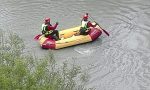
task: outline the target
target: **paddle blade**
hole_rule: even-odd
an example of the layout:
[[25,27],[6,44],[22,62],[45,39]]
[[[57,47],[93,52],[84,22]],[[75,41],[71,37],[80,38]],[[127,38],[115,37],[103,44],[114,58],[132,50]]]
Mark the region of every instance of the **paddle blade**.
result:
[[40,33],[38,36],[37,34],[34,38],[34,40],[38,40],[41,35]]
[[109,36],[109,34],[106,30],[102,29],[107,36]]
[[109,35],[109,34],[106,30],[102,29],[98,23],[94,21],[103,31],[108,37]]

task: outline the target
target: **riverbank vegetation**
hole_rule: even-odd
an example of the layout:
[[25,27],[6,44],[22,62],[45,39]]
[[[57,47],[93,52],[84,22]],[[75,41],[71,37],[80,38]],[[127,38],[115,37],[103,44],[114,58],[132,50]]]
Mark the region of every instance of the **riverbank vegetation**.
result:
[[68,67],[68,63],[66,62],[65,62],[60,66],[58,66],[56,62],[52,53],[49,53],[45,58],[39,59],[35,57],[37,56],[28,55],[24,55],[23,52],[25,46],[22,39],[18,36],[15,34],[13,34],[7,35],[7,39],[4,33],[0,33],[0,89],[3,90],[86,90],[85,86],[84,86],[88,79],[86,75],[82,73],[81,72],[81,67],[76,65],[72,65]]

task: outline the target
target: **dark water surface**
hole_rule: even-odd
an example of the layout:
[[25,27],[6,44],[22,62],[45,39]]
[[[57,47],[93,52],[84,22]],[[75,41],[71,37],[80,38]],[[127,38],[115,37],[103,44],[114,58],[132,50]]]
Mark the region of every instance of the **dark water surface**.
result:
[[[56,58],[59,61],[69,60],[78,64],[82,66],[84,70],[88,72],[90,76],[89,82],[87,83],[87,87],[94,87],[98,90],[150,90],[150,0],[44,0],[10,0],[0,0],[0,29],[10,32],[11,31],[17,33],[24,41],[26,45],[25,53],[32,52],[40,57],[49,52],[46,50],[42,50],[37,43],[33,40],[34,36],[40,33],[41,31],[40,29],[43,22],[44,17],[51,17],[52,23],[53,25],[57,20],[59,23],[58,29],[64,29],[72,27],[80,24],[81,17],[84,13],[88,12],[100,25],[110,33],[110,37],[107,37],[104,33],[99,39],[94,42],[62,49],[53,51]],[[74,62],[74,58],[76,59]]]

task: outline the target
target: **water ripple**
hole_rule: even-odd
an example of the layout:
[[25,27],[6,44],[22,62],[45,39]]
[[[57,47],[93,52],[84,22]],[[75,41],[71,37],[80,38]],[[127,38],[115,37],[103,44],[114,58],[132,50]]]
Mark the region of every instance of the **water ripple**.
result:
[[2,29],[14,31],[22,37],[25,42],[27,49],[26,51],[33,51],[33,50],[39,54],[45,54],[46,51],[36,48],[39,48],[32,39],[36,34],[41,32],[40,28],[44,17],[51,17],[52,23],[55,23],[57,20],[60,23],[58,29],[62,29],[72,27],[79,24],[82,17],[83,13],[88,12],[98,22],[111,34],[108,38],[104,33],[100,38],[94,42],[63,49],[54,52],[56,56],[60,57],[64,59],[68,58],[71,63],[71,58],[76,57],[76,62],[84,68],[84,71],[87,71],[91,77],[87,85],[88,86],[96,87],[97,90],[150,90],[150,50],[150,39],[149,41],[150,35],[150,11],[149,6],[150,8],[149,0],[111,0],[113,1],[107,0],[103,1],[77,0],[48,0],[44,1],[38,0],[32,0],[28,1],[26,0],[22,1],[16,0],[1,0],[0,11],[0,25]]

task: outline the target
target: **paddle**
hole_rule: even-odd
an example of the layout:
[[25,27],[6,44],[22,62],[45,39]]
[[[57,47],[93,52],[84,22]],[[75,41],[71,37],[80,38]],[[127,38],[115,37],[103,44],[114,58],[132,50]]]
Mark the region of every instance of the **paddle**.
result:
[[101,27],[100,26],[90,15],[89,18],[93,20],[103,31],[108,37],[109,35],[109,33]]
[[41,35],[40,33],[38,36],[37,34],[34,38],[34,40],[38,40]]

